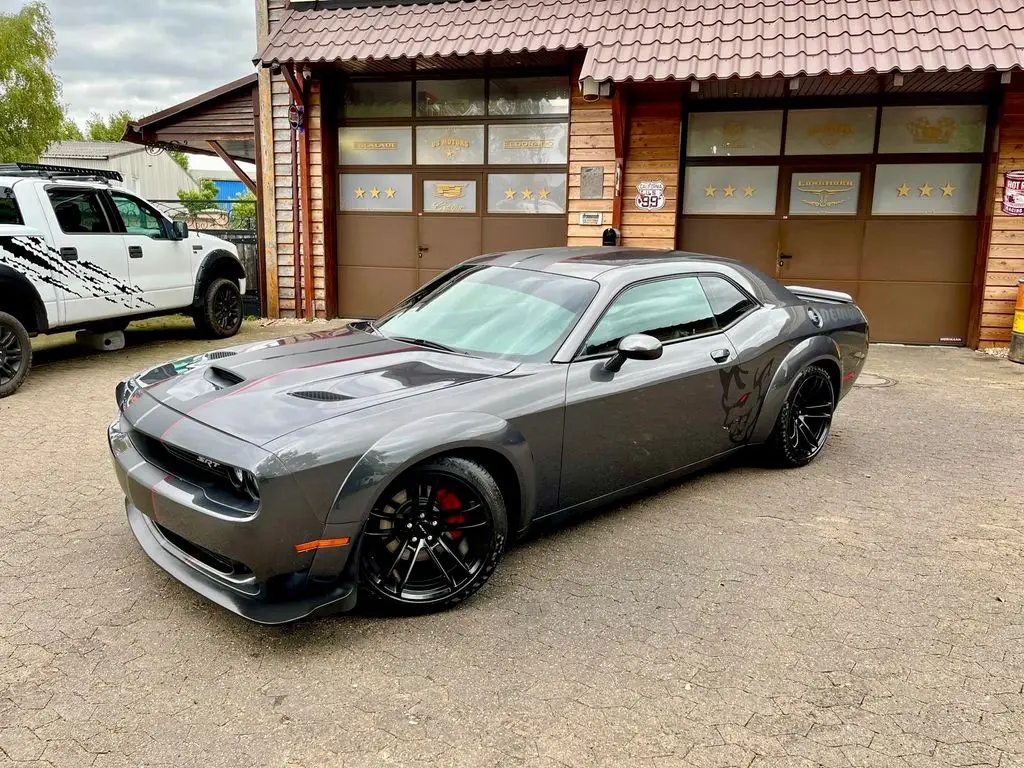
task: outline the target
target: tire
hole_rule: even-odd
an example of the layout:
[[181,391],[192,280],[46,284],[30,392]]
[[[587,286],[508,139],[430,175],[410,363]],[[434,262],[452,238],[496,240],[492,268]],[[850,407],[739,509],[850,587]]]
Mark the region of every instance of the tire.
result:
[[195,326],[204,336],[217,339],[231,337],[238,333],[242,322],[242,297],[236,282],[230,279],[220,278],[209,282],[202,294],[202,302],[194,317]]
[[32,355],[31,340],[25,328],[19,320],[10,314],[0,312],[0,399],[12,395],[21,387],[31,369]]
[[775,465],[792,468],[805,466],[815,459],[825,447],[830,431],[836,403],[834,387],[829,372],[818,366],[809,366],[798,374],[782,407],[772,433],[765,446],[766,457]]
[[358,548],[360,596],[372,606],[393,613],[426,613],[444,610],[461,602],[479,590],[488,580],[503,556],[508,536],[507,512],[500,489],[491,475],[476,462],[456,457],[444,457],[413,468],[387,489],[372,510],[361,535]]

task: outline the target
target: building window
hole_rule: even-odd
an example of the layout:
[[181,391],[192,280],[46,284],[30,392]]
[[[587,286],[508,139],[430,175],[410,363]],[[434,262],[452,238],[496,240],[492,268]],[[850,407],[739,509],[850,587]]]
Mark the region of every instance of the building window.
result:
[[775,215],[776,205],[779,166],[717,166],[688,167],[685,172],[683,209],[686,214],[742,215]]
[[783,110],[767,111],[748,111],[691,113],[688,121],[687,156],[693,157],[778,155],[781,147]]
[[488,139],[488,163],[494,165],[558,165],[565,164],[567,160],[568,128],[567,123],[538,123],[534,124],[495,125],[489,126]]
[[487,209],[489,213],[532,214],[564,214],[566,209],[566,176],[561,173],[492,174],[488,175]]
[[410,81],[394,82],[357,82],[349,82],[345,87],[343,105],[344,115],[348,118],[407,118],[412,116],[412,85]]
[[484,80],[423,80],[416,83],[416,116],[426,118],[455,118],[475,116],[483,116],[485,111]]
[[879,153],[983,153],[986,130],[986,107],[982,105],[926,107],[883,107],[879,140]]
[[542,78],[529,78],[491,79],[489,91],[488,113],[493,116],[540,115],[567,115],[569,111],[570,85],[565,77],[544,77]]
[[472,180],[424,180],[423,185],[423,213],[439,213],[443,214],[452,213],[475,214],[477,210],[477,182]]
[[982,167],[978,164],[898,164],[894,165],[879,165],[876,170],[872,209],[873,215],[934,216],[975,216],[977,212]]
[[339,129],[340,161],[341,165],[406,165],[412,163],[412,129],[408,127],[393,128],[383,127],[344,127]]
[[790,189],[789,214],[795,216],[852,216],[857,214],[860,188],[860,172],[813,172],[811,173],[792,173]]
[[367,173],[340,174],[339,208],[344,211],[413,212],[413,183],[411,174]]
[[877,109],[873,107],[841,109],[810,109],[790,110],[787,121],[785,155],[816,155],[871,154],[874,149]]
[[484,161],[484,148],[485,142],[483,125],[470,125],[466,126],[417,126],[416,131],[416,163],[420,165],[482,165]]

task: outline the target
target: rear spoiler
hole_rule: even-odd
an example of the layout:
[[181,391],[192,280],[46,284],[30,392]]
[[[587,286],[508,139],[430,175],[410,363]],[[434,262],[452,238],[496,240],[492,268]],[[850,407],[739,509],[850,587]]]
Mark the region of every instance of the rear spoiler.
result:
[[785,286],[788,290],[799,298],[810,301],[830,303],[853,304],[854,300],[852,296],[846,293],[842,292],[799,286]]

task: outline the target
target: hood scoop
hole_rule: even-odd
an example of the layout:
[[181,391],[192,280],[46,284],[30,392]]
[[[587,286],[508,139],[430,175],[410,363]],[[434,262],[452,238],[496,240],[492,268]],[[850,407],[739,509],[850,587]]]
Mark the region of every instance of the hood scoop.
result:
[[204,378],[219,389],[231,387],[241,383],[246,379],[234,372],[218,366],[211,366],[205,370]]
[[338,402],[351,400],[355,398],[334,392],[321,390],[314,390],[312,391],[300,391],[288,393],[290,396],[306,400],[318,402]]

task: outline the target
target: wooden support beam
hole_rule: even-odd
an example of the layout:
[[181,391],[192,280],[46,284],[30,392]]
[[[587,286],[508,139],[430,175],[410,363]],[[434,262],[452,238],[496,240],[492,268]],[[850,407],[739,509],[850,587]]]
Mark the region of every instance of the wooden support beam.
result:
[[218,141],[211,140],[207,142],[220,159],[223,160],[245,185],[253,195],[258,197],[259,193],[257,184],[249,176],[223,148]]
[[305,106],[305,98],[304,89],[300,84],[294,73],[294,69],[286,66],[281,68],[282,75],[287,84],[294,104],[301,106]]
[[628,107],[621,84],[616,84],[612,100],[612,120],[613,138],[615,153],[615,171],[612,212],[612,226],[621,230],[622,222],[623,192],[623,182],[624,172],[628,151]]

